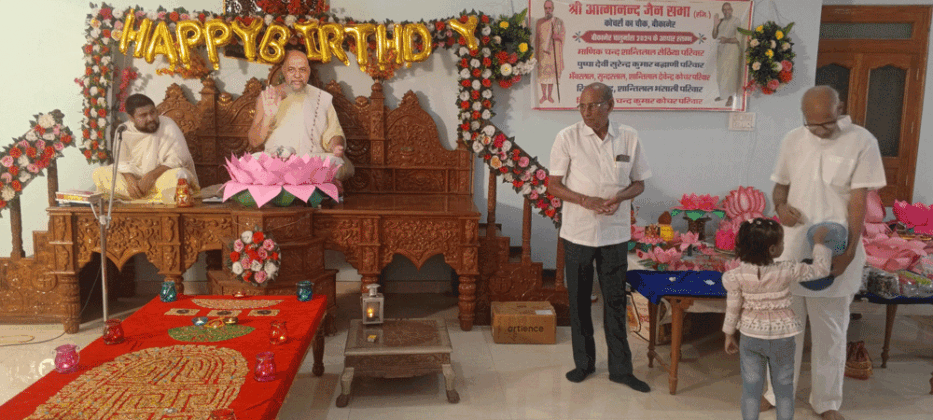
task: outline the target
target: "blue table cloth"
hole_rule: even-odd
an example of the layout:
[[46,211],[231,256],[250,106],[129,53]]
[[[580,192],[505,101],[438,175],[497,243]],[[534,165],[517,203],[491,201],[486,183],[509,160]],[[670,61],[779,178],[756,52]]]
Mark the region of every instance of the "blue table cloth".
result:
[[635,290],[646,298],[652,303],[658,304],[664,296],[680,296],[718,298],[726,298],[726,291],[722,285],[722,273],[715,271],[665,271],[633,270],[627,272],[627,281]]

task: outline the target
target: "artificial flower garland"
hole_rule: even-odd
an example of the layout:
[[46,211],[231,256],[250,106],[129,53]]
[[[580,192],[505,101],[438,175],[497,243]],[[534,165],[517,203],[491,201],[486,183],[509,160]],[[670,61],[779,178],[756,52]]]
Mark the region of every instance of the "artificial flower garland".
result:
[[228,267],[238,280],[248,283],[254,286],[263,286],[274,280],[278,273],[281,262],[281,252],[278,244],[269,236],[257,228],[252,231],[248,230],[241,233],[240,237],[229,244],[231,251],[226,262]]
[[770,95],[792,80],[795,54],[792,49],[793,43],[788,35],[794,24],[792,22],[783,28],[771,20],[750,31],[740,27],[736,29],[741,33],[749,37],[746,52],[746,60],[750,79],[746,85],[744,90],[753,90],[760,89],[762,93]]
[[64,148],[74,144],[74,138],[70,129],[62,125],[64,116],[58,109],[48,113],[37,114],[30,123],[31,127],[24,135],[15,140],[0,153],[0,210],[6,208],[9,202],[17,199],[28,184],[50,166],[53,160],[63,156],[61,152]]
[[[547,192],[548,170],[515,143],[513,137],[509,137],[491,122],[495,102],[491,88],[494,83],[505,90],[522,81],[524,75],[531,72],[536,63],[530,41],[530,30],[526,25],[526,11],[509,17],[496,18],[482,12],[464,11],[455,17],[464,23],[473,15],[478,19],[475,35],[479,41],[479,49],[470,51],[464,38],[450,28],[447,22],[453,17],[423,22],[432,34],[432,47],[453,49],[459,58],[458,98],[459,116],[458,139],[483,160],[491,170],[513,186],[514,190],[529,199],[538,212],[559,225],[561,201]],[[166,23],[170,31],[174,31],[176,22],[195,18],[202,22],[217,18],[228,21],[254,19],[279,22],[288,25],[316,20],[321,22],[354,23],[353,19],[336,17],[330,14],[307,15],[225,16],[206,11],[192,12],[180,7],[170,11],[161,7],[153,13],[129,8],[117,10],[105,3],[87,16],[87,42],[84,48],[86,69],[84,75],[75,81],[83,88],[84,104],[84,118],[82,122],[82,140],[78,146],[90,164],[110,162],[110,153],[106,146],[104,131],[109,126],[107,92],[114,82],[110,52],[115,49],[123,30],[122,18],[131,11],[138,17]]]

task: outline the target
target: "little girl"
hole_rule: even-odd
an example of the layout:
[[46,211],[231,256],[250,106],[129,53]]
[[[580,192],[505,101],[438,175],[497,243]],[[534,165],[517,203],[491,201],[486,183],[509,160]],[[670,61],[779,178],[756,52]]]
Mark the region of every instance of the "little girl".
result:
[[[743,380],[741,411],[744,420],[758,420],[759,407],[766,375],[766,366],[770,368],[773,388],[776,399],[777,420],[791,420],[794,413],[794,393],[793,380],[795,345],[794,336],[804,330],[791,307],[790,283],[823,278],[830,274],[831,250],[823,244],[828,231],[824,226],[814,233],[813,264],[773,261],[783,253],[783,230],[779,223],[771,219],[757,218],[742,223],[736,238],[736,253],[741,262],[741,266],[723,273],[722,282],[727,292],[727,306],[723,330],[725,334],[725,351],[729,354],[740,352],[741,373]],[[738,344],[735,334],[737,328],[743,336]]]

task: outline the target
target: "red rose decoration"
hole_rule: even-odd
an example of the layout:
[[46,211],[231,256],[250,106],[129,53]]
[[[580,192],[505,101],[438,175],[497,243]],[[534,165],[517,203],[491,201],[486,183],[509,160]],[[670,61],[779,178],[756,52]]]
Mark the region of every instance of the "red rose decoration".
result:
[[17,147],[12,147],[9,152],[11,157],[12,156],[15,159],[20,157],[22,154],[22,150]]
[[462,109],[466,110],[467,109],[471,106],[470,105],[469,101],[461,101],[460,105]]
[[522,187],[524,183],[523,181],[519,180],[514,180],[512,183],[514,188],[518,189]]
[[461,23],[467,23],[469,19],[470,18],[466,15],[461,15],[459,19]]
[[470,87],[471,83],[469,79],[464,79],[461,81],[461,85],[464,87]]
[[500,173],[504,173],[503,174],[508,172],[508,168],[504,166],[503,166],[499,168]]
[[763,86],[761,89],[762,93],[769,95],[774,93],[774,90],[772,90],[768,88]]
[[233,261],[239,261],[240,259],[240,254],[237,252],[231,252],[230,255],[230,260]]
[[508,80],[500,80],[499,83],[500,87],[505,88],[507,89],[511,87],[511,82]]
[[87,159],[91,159],[91,151],[89,150],[84,150],[84,152],[83,153],[86,158]]
[[99,152],[98,153],[98,158],[103,160],[107,158],[107,155],[105,151],[101,151]]
[[791,81],[793,77],[791,72],[787,71],[781,71],[778,76],[779,76],[780,81],[783,83],[787,83]]
[[170,21],[171,19],[173,22],[177,22],[179,19],[179,14],[176,12],[174,11],[169,14]]
[[102,118],[105,118],[107,114],[107,113],[106,109],[102,108],[98,110],[98,116]]
[[19,167],[15,165],[12,166],[8,168],[8,172],[13,176],[14,176],[18,175],[19,169]]
[[100,14],[101,18],[105,19],[109,19],[113,17],[111,8],[105,8],[100,9]]
[[489,79],[482,79],[481,83],[484,87],[488,88],[491,87],[491,80]]
[[488,15],[481,15],[480,19],[482,23],[487,24],[490,22],[490,19]]
[[473,76],[474,77],[478,77],[480,76],[482,71],[478,68],[474,68],[471,73]]
[[[15,180],[10,183],[10,184],[13,189],[18,192],[21,191],[22,187],[22,185],[19,180]],[[9,168],[12,169],[13,167]]]
[[471,92],[471,97],[474,101],[475,100],[479,99],[480,93],[479,91],[475,90]]
[[264,238],[263,233],[258,231],[253,233],[253,242],[257,244],[261,244],[263,242]]
[[30,158],[35,158],[37,154],[37,150],[33,147],[29,146],[31,147],[26,148],[26,155]]
[[461,130],[464,131],[468,131],[469,129],[469,123],[462,123],[460,127]]
[[435,22],[435,28],[437,32],[444,30],[445,26],[445,25],[444,21],[439,21]]
[[545,215],[548,217],[549,217],[553,218],[556,213],[556,209],[552,208],[550,208],[545,211]]

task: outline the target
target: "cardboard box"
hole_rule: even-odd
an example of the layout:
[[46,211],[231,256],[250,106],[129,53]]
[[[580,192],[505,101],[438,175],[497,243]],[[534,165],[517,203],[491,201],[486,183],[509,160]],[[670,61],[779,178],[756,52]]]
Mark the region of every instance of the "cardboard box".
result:
[[556,314],[552,305],[548,302],[491,302],[492,334],[495,343],[530,344],[554,344],[556,340]]

